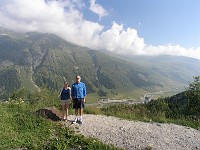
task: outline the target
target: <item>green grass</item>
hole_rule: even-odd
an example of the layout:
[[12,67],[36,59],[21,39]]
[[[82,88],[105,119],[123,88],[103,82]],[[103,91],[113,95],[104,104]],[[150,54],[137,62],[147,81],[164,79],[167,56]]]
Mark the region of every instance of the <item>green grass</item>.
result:
[[[134,120],[138,120],[148,122],[154,121],[152,122],[169,123],[173,123],[181,125],[188,126],[193,128],[198,129],[200,128],[200,117],[198,114],[198,108],[199,100],[198,102],[199,94],[199,77],[194,78],[196,79],[194,83],[190,84],[191,88],[189,94],[193,96],[188,97],[188,91],[184,92],[182,92],[173,96],[164,98],[160,98],[156,100],[152,100],[152,101],[146,104],[133,105],[123,104],[118,104],[120,105],[115,104],[105,105],[101,108],[97,108],[97,106],[93,106],[86,108],[85,112],[87,113],[98,114],[102,114],[110,116],[115,116],[124,119]],[[198,106],[197,107],[194,112],[193,108],[194,106]],[[192,103],[192,112],[190,107],[189,107]],[[192,90],[196,89],[196,91]],[[193,99],[190,98],[192,97]]]
[[[100,114],[109,116],[113,116],[118,117],[123,119],[132,120],[142,121],[147,122],[151,122],[168,123],[172,123],[185,126],[191,127],[196,129],[200,128],[200,120],[196,120],[190,117],[184,116],[175,117],[171,117],[167,115],[167,112],[163,111],[155,111],[152,109],[148,109],[146,105],[144,104],[140,104],[142,105],[112,105],[101,108],[98,108],[94,106],[88,107],[85,109],[85,113],[94,114]],[[163,109],[165,108],[160,108]]]
[[44,119],[36,116],[32,113],[28,111],[26,111],[27,107],[25,104],[20,105],[16,104],[2,104],[1,106],[1,110],[0,112],[2,120],[1,119],[0,134],[1,132],[0,141],[1,144],[0,149],[21,148],[19,147],[28,148],[34,148],[34,145],[42,145],[42,141],[43,143],[50,135],[49,128],[52,128],[53,126],[54,125],[49,122],[48,122]]
[[87,94],[86,101],[88,104],[97,103],[99,98],[98,94],[96,93],[90,93],[92,94]]
[[19,71],[20,71],[20,75],[21,87],[24,87],[25,89],[32,90],[38,90],[38,89],[34,84],[32,80],[32,73],[30,68],[18,67]]
[[120,90],[117,95],[116,95],[112,98],[121,99],[140,99],[141,96],[144,96],[144,94],[150,92],[143,89],[135,88],[136,89],[129,91],[131,90],[125,90],[127,91],[123,90]]
[[163,98],[166,97],[170,97],[179,93],[185,90],[186,89],[181,89],[179,90],[175,91],[177,90],[173,91],[165,92],[163,93],[154,95],[153,99]]
[[95,106],[88,106],[84,108],[84,113],[89,114],[93,114],[97,115],[102,114],[102,111],[98,108]]
[[[36,110],[50,106],[55,106],[59,108],[59,101],[57,101],[56,96],[57,96],[55,92],[49,91],[44,89],[40,92],[36,92],[28,93],[24,92],[23,89],[14,94],[11,100],[6,103],[0,103],[0,116],[1,120],[0,129],[0,150],[9,149],[16,149],[20,148],[31,149],[44,149],[57,150],[68,149],[75,148],[73,149],[94,150],[99,150],[103,149],[108,150],[113,150],[118,149],[111,145],[107,145],[94,138],[87,138],[74,132],[75,131],[67,127],[64,127],[62,123],[58,122],[53,122],[39,116],[34,113]],[[24,93],[28,94],[29,101],[22,102],[25,100],[18,96],[24,97]]]
[[[42,89],[41,92],[35,91],[28,91],[24,89],[21,89],[15,92],[14,92],[10,99],[7,103],[0,103],[0,116],[1,120],[0,129],[0,149],[16,149],[20,148],[33,149],[50,149],[54,150],[69,149],[73,148],[76,149],[84,149],[88,150],[97,149],[97,150],[106,149],[111,150],[116,148],[111,145],[104,144],[96,139],[92,138],[87,138],[74,132],[75,131],[71,129],[58,122],[53,122],[39,116],[35,115],[35,111],[42,108],[55,106],[54,107],[60,108],[60,104],[57,98],[57,92],[53,91],[50,91],[46,89]],[[173,114],[173,109],[169,110],[169,106],[163,98],[159,100],[155,101],[151,104],[131,105],[114,105],[106,106],[102,108],[98,108],[97,106],[86,106],[83,113],[94,114],[101,114],[111,116],[115,116],[123,119],[144,121],[147,122],[174,123],[177,124],[191,127],[196,129],[200,128],[200,118],[191,116],[186,116],[179,114]],[[95,95],[90,95],[92,99],[98,97]],[[70,109],[70,114],[72,114],[74,110]]]
[[98,100],[103,98],[114,99],[133,99],[131,100],[137,99],[137,100],[141,98],[141,96],[144,96],[144,94],[149,92],[150,91],[146,91],[142,89],[136,89],[134,90],[129,91],[123,90],[112,90],[115,92],[111,92],[111,90],[105,90],[106,94],[107,92],[106,96],[101,97],[98,93],[95,93],[87,94],[87,98],[86,99],[88,104],[97,103],[98,103]]

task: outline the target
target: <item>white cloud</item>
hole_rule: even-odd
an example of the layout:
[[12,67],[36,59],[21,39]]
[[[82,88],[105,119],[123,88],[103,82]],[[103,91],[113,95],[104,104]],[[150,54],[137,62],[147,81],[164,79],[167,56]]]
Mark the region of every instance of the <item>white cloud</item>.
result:
[[[145,46],[143,39],[138,37],[137,31],[134,29],[128,28],[125,30],[122,25],[116,24],[118,23],[113,22],[111,29],[101,33],[100,38],[99,46],[101,49],[105,49],[119,53],[128,54],[136,54],[144,48]],[[138,51],[135,51],[136,50]]]
[[143,53],[140,54],[147,55],[171,55],[184,56],[191,57],[195,58],[200,59],[200,47],[195,48],[191,48],[187,49],[183,47],[182,47],[179,45],[174,45],[168,44],[170,45],[166,45],[154,46],[150,45],[146,46],[143,50]]
[[26,32],[31,31],[54,33],[68,41],[74,43],[91,48],[96,49],[103,49],[111,51],[116,53],[130,55],[174,55],[187,56],[196,58],[200,59],[200,48],[191,48],[187,49],[178,45],[162,45],[158,46],[146,45],[143,38],[139,37],[136,30],[132,28],[124,28],[124,26],[115,22],[112,23],[112,27],[109,29],[104,31],[104,26],[96,22],[94,22],[84,19],[84,15],[78,9],[85,6],[82,0],[65,0],[67,1],[59,0],[36,0],[32,1],[22,0],[0,0],[0,26],[2,25],[6,28],[16,31]]
[[89,9],[93,12],[99,16],[99,20],[103,17],[107,15],[108,15],[108,13],[100,4],[96,3],[96,0],[90,0],[90,8]]
[[83,14],[74,7],[75,3],[72,1],[64,1],[60,0],[55,1],[53,0],[45,2],[44,0],[36,0],[32,1],[22,0],[4,0],[5,4],[0,6],[0,24],[4,25],[4,27],[15,31],[20,31],[25,32],[30,31],[47,32],[54,33],[71,42],[86,46],[86,45],[90,43],[94,36],[100,32],[104,28],[100,24],[83,19]]

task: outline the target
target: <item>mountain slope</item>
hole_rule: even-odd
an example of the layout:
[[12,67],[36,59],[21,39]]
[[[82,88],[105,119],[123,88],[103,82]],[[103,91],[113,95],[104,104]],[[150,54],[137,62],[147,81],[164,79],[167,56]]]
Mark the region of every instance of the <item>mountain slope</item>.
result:
[[193,76],[197,76],[200,75],[200,60],[192,58],[181,56],[171,56],[167,55],[157,56],[123,56],[115,55],[111,54],[111,56],[117,57],[122,59],[122,58],[128,61],[130,61],[139,64],[148,68],[163,75],[164,76],[173,80],[175,80],[182,83],[188,84],[188,81],[192,81],[193,80]]
[[76,74],[80,74],[82,76],[82,80],[87,84],[88,93],[96,93],[100,92],[116,94],[124,92],[134,95],[137,90],[149,91],[173,88],[183,87],[184,83],[180,78],[172,78],[165,74],[157,70],[145,65],[138,61],[133,62],[105,54],[103,52],[92,50],[69,43],[65,41],[57,36],[52,34],[32,33],[21,34],[5,31],[1,31],[0,36],[0,69],[3,73],[9,68],[14,69],[16,74],[8,81],[4,80],[5,76],[1,75],[1,79],[5,82],[0,83],[0,94],[5,96],[10,93],[4,87],[11,84],[14,79],[19,83],[10,86],[11,91],[16,88],[23,87],[33,90],[33,89],[38,90],[37,86],[41,87],[44,86],[57,90],[62,86],[64,79],[72,83]]

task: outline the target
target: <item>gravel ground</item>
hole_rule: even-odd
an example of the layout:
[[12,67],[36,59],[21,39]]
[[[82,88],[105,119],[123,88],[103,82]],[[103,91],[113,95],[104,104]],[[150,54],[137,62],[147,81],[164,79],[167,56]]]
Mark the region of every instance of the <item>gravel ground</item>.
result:
[[[80,133],[88,137],[93,137],[97,138],[106,143],[115,145],[117,147],[123,148],[129,150],[143,149],[149,147],[151,147],[156,150],[200,150],[200,131],[195,129],[183,126],[172,124],[150,123],[146,123],[138,121],[133,121],[123,120],[115,117],[99,115],[83,115],[84,122],[82,125],[78,125]],[[69,116],[69,119],[74,119],[74,116]],[[70,126],[72,127],[78,126],[74,124]]]

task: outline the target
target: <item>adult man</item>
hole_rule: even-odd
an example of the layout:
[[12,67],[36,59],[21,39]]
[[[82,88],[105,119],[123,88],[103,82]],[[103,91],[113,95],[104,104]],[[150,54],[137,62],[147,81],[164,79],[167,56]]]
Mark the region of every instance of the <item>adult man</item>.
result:
[[[73,107],[75,110],[75,121],[74,119],[73,123],[79,122],[81,125],[83,122],[83,117],[82,119],[84,105],[86,98],[86,87],[84,83],[82,81],[81,83],[81,78],[78,74],[76,77],[76,82],[72,84],[71,93],[71,94],[73,101]],[[78,110],[79,108],[79,112],[80,118],[78,118]]]

